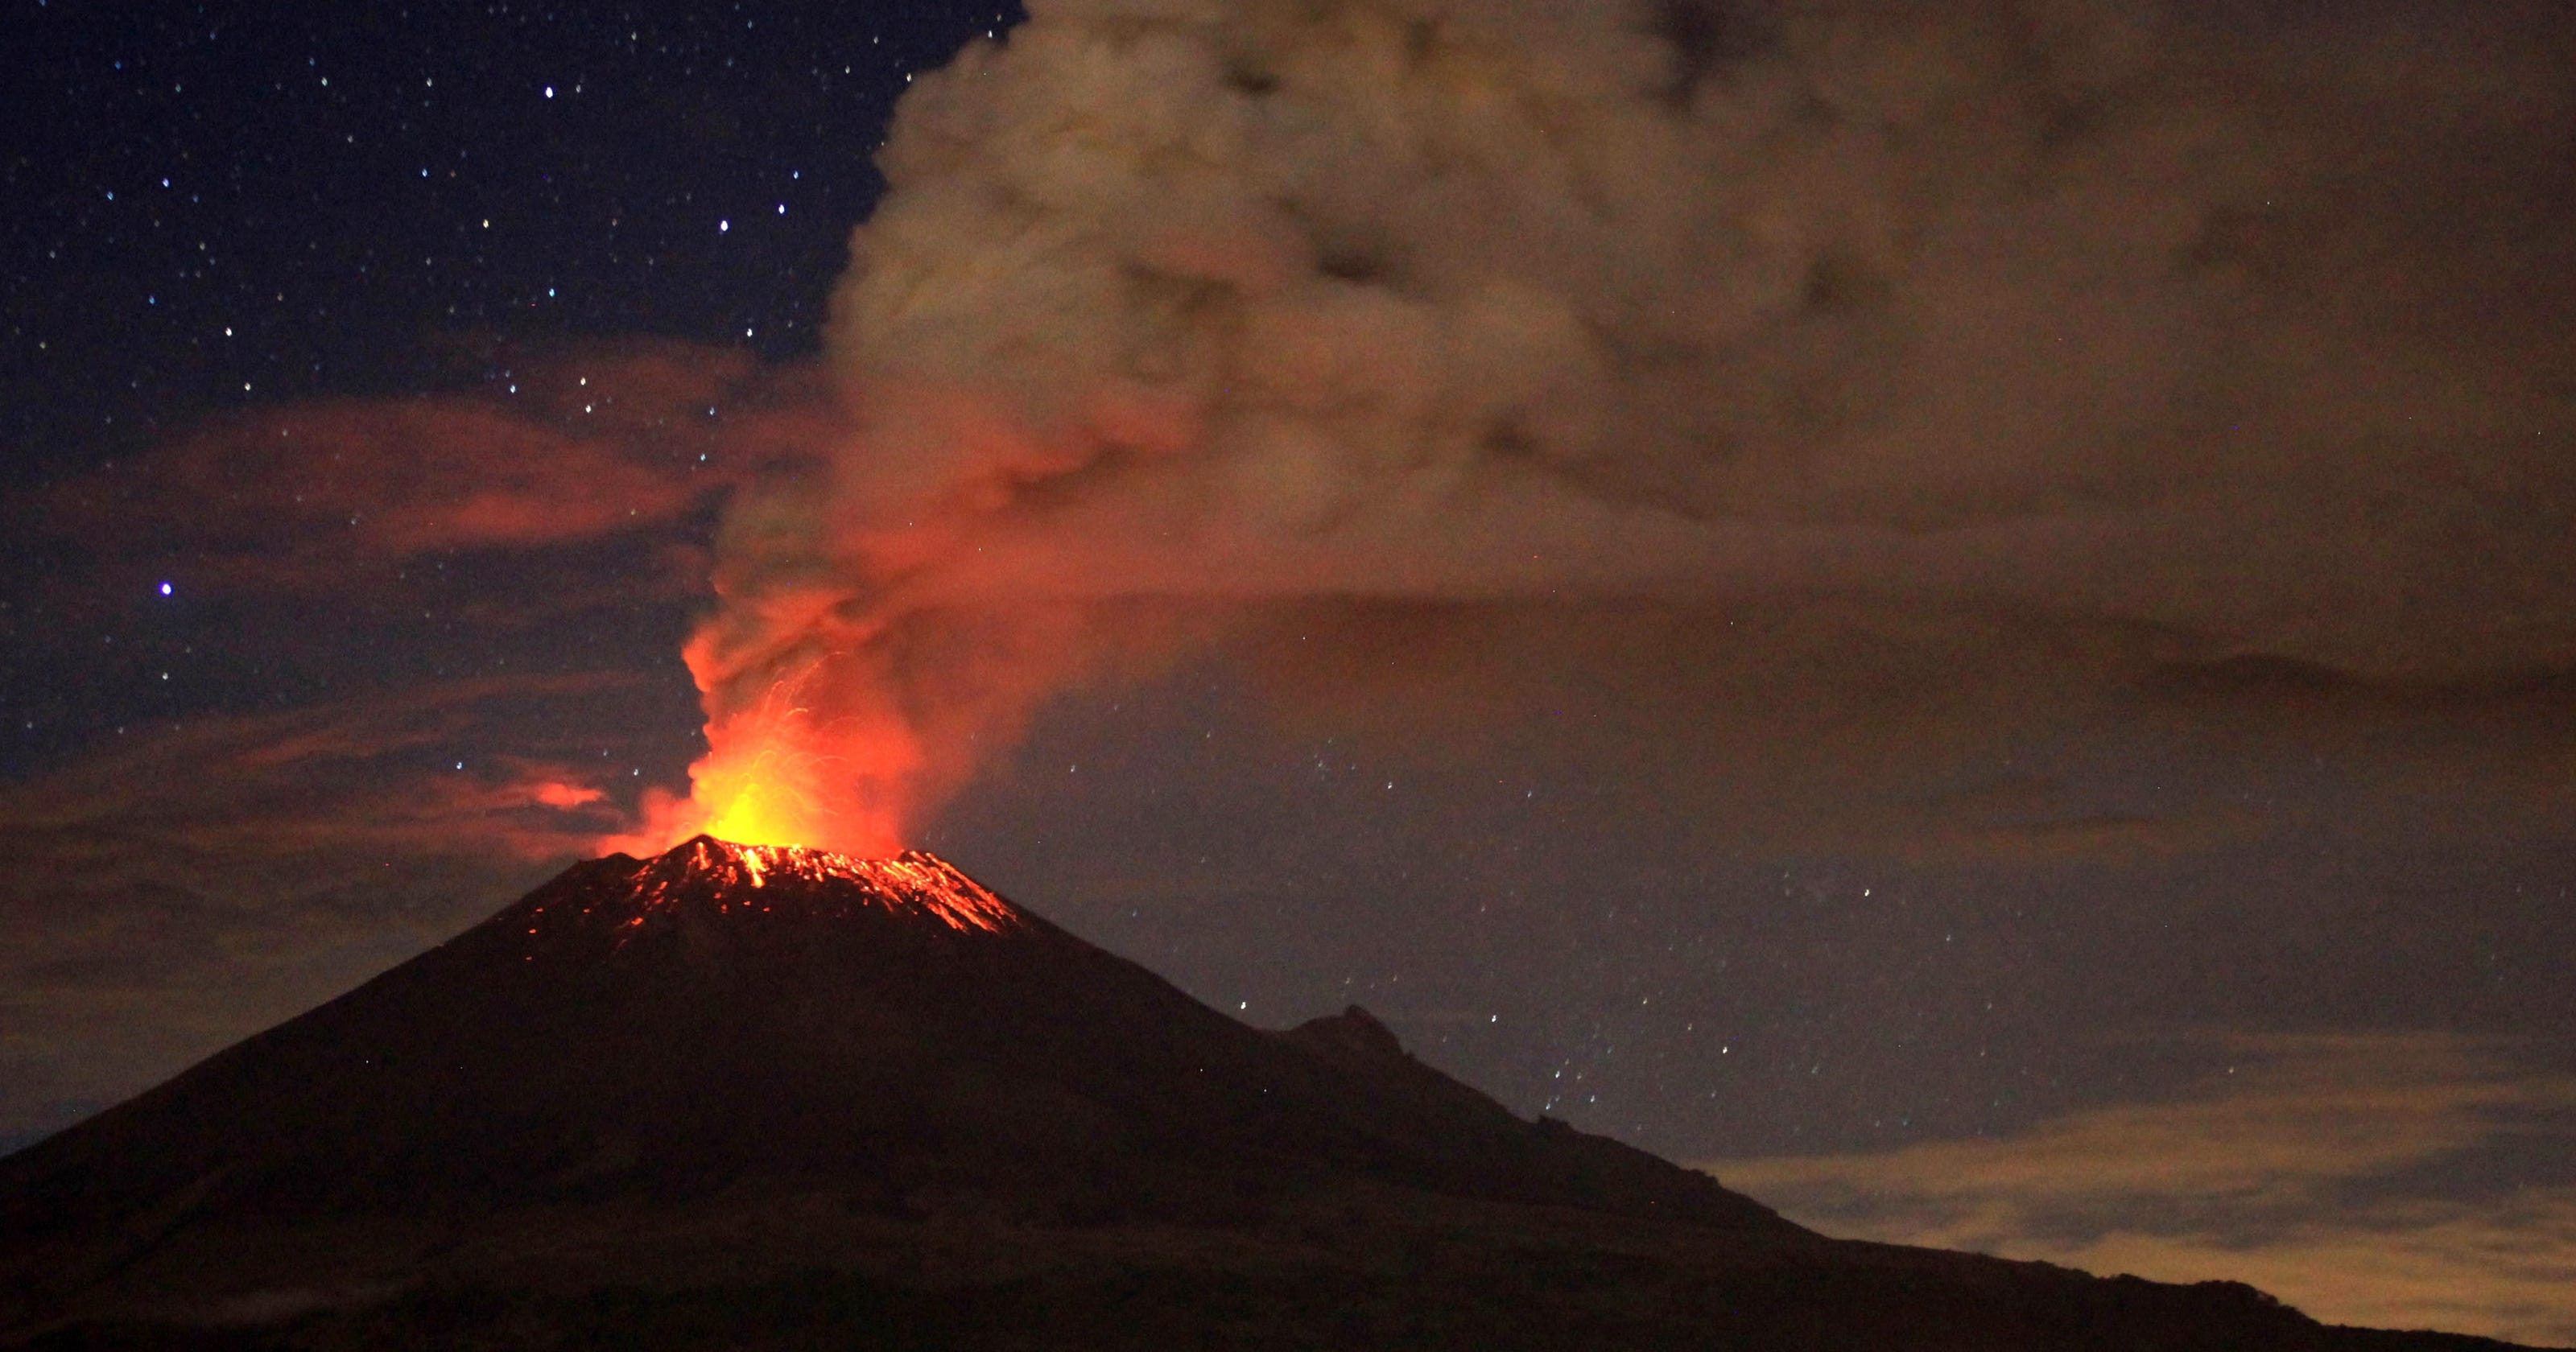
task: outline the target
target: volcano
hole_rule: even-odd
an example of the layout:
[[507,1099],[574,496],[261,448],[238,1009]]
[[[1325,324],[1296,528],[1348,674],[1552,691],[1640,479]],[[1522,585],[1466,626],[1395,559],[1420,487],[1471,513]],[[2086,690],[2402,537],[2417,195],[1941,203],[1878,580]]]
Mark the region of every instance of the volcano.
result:
[[1459,1346],[2467,1348],[2479,1340],[2328,1329],[2242,1286],[2175,1287],[1962,1255],[1826,1240],[1694,1171],[1543,1118],[1532,1122],[1416,1060],[1360,1009],[1279,1032],[1251,1029],[1002,898],[926,852],[879,860],[700,837],[649,860],[617,855],[577,865],[477,927],[319,1008],[226,1050],[156,1089],[0,1162],[0,1342],[52,1347],[717,1346]]

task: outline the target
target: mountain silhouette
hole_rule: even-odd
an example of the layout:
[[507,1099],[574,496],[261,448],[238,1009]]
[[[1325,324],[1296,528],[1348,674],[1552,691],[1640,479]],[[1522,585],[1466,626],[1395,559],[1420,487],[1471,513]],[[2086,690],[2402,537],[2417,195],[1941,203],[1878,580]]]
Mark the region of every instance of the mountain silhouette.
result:
[[0,1342],[45,1347],[1117,1347],[2472,1348],[2481,1340],[2326,1328],[2241,1285],[2176,1286],[1816,1236],[1700,1173],[1546,1119],[1528,1121],[1413,1058],[1361,1009],[1276,1033],[1250,1028],[1002,898],[925,852],[880,860],[696,838],[654,858],[586,861],[464,934],[109,1111],[0,1161]]

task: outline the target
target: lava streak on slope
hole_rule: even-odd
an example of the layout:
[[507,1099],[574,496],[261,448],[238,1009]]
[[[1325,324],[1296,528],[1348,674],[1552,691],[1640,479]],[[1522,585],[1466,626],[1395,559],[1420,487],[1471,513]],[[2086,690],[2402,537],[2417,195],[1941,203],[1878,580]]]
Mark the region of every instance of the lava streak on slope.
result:
[[[631,933],[658,918],[676,918],[685,911],[834,917],[865,911],[930,920],[954,931],[1002,934],[1025,929],[1029,922],[1017,909],[945,861],[925,851],[911,850],[890,857],[870,858],[799,846],[737,844],[702,834],[650,859],[632,862],[633,872],[618,888],[582,890],[577,914],[593,929],[604,919]],[[540,935],[550,906],[539,902],[527,914],[529,936]],[[615,867],[621,858],[613,855],[598,866]]]

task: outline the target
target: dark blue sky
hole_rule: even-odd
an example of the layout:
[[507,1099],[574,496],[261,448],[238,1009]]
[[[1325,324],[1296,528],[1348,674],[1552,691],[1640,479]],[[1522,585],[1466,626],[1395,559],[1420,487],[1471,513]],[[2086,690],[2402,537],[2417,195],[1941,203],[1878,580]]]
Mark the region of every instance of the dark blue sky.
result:
[[[2328,246],[2424,281],[2411,352],[2375,380],[2398,402],[2468,369],[2521,371],[2539,425],[2493,431],[2512,451],[2351,449],[2381,479],[2221,525],[2227,539],[2267,539],[2290,517],[2346,541],[2435,541],[2443,564],[2277,624],[2373,633],[2386,615],[2492,609],[2515,657],[2408,675],[2223,636],[1930,602],[1894,621],[1826,595],[1758,595],[1672,605],[1531,602],[1465,622],[1435,606],[1281,602],[1196,658],[1066,691],[933,822],[926,842],[1015,898],[1263,1025],[1365,1003],[1425,1057],[1504,1099],[1689,1160],[1848,1153],[2025,1134],[2211,1091],[2240,1062],[2354,1069],[2369,1038],[2513,1091],[2432,1099],[2528,1109],[2542,1139],[2576,1140],[2558,1091],[2575,1071],[2575,593],[2544,575],[2568,534],[2576,368],[2522,269],[2576,255],[2568,174],[2534,175],[2463,122],[2386,150],[2386,182],[2442,144],[2461,240],[2362,190],[2211,227],[2199,246],[2286,296]],[[702,743],[680,644],[709,601],[708,558],[729,491],[806,453],[827,300],[885,183],[871,163],[909,79],[1023,15],[939,5],[184,5],[5,0],[0,165],[0,826],[13,844],[0,910],[0,1144],[31,1139],[471,924],[622,824],[646,786],[678,787]],[[2576,1196],[2565,1167],[2473,1129],[2406,1182],[2448,1207]],[[2310,555],[2137,584],[2269,597]],[[2338,1176],[2306,1222],[2360,1227],[2371,1179]],[[2515,138],[2576,127],[2566,101],[2533,100]],[[2364,249],[2327,228],[2383,209],[2395,225]],[[2417,505],[2467,484],[2483,507],[2427,523]],[[2527,17],[2534,43],[2568,45],[2563,22]]]

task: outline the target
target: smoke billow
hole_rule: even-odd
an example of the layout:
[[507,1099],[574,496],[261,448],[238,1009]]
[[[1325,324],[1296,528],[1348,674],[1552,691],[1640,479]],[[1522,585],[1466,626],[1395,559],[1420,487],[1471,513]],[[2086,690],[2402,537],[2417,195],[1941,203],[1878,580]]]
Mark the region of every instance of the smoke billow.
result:
[[1144,662],[1263,604],[1357,598],[1450,605],[1829,596],[1841,607],[1987,606],[2186,634],[2208,652],[2262,651],[2373,674],[2498,670],[2572,660],[2568,342],[2548,317],[2566,298],[2569,90],[2550,73],[2568,46],[2546,15],[2377,12],[2308,19],[2067,1],[1575,4],[1525,0],[1059,0],[915,86],[879,159],[891,188],[853,240],[826,354],[849,416],[823,476],[741,497],[719,540],[719,608],[688,651],[710,715],[692,822],[873,851],[1009,739],[1043,697],[1112,663]]

